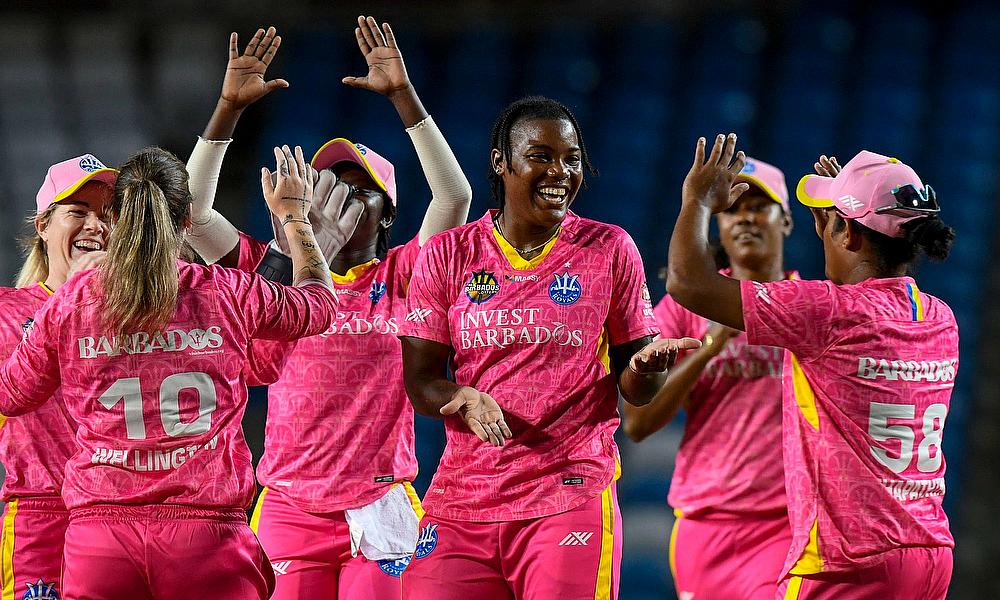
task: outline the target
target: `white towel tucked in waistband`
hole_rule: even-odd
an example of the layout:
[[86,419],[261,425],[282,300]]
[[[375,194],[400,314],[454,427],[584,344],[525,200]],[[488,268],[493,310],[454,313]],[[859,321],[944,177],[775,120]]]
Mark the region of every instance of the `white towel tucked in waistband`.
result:
[[386,494],[379,499],[365,506],[345,511],[346,520],[349,525],[353,557],[360,551],[369,560],[398,560],[413,554],[419,532],[419,521],[404,485],[393,485]]

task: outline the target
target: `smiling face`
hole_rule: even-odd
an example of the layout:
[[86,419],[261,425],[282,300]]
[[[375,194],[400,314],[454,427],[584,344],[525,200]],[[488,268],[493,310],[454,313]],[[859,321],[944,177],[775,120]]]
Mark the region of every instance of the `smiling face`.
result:
[[110,231],[106,210],[112,198],[113,189],[100,181],[89,181],[68,198],[55,204],[48,219],[36,218],[36,231],[45,242],[50,277],[65,278],[72,261],[86,253],[105,249]]
[[531,227],[550,229],[562,221],[583,183],[583,159],[577,132],[568,119],[530,119],[517,122],[511,130],[510,139],[511,159],[508,165],[497,148],[492,150],[492,162],[494,169],[501,177],[504,187],[504,211],[508,217]]
[[781,206],[756,186],[751,185],[748,191],[742,194],[730,208],[717,215],[721,243],[732,263],[751,269],[756,269],[782,255],[784,238],[791,232],[791,221],[784,213]]

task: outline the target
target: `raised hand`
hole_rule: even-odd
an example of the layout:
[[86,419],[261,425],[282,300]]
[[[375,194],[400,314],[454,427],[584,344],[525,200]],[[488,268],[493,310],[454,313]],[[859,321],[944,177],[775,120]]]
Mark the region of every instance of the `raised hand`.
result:
[[[350,187],[339,181],[331,171],[325,170],[318,173],[312,171],[314,182],[313,203],[308,218],[312,225],[319,248],[330,261],[351,238],[363,214],[364,208],[362,201],[350,198]],[[289,253],[288,243],[283,233],[280,220],[272,214],[273,228],[276,234],[275,240],[280,250],[285,254]]]
[[405,67],[401,53],[398,48],[391,28],[388,23],[383,23],[380,29],[374,17],[359,16],[355,33],[358,45],[369,67],[368,75],[361,77],[345,77],[341,80],[347,85],[376,92],[389,97],[394,93],[408,89],[411,85]]
[[282,226],[289,222],[299,222],[308,224],[308,215],[313,198],[313,178],[311,168],[304,157],[300,146],[295,147],[294,154],[287,145],[280,148],[274,147],[276,163],[275,178],[267,168],[262,168],[262,188],[269,210],[278,219]]
[[684,181],[682,189],[682,202],[700,204],[710,209],[712,213],[718,213],[730,207],[740,195],[749,189],[749,185],[743,182],[733,185],[735,179],[745,165],[745,154],[741,151],[735,152],[737,136],[734,132],[726,136],[719,133],[706,162],[705,155],[706,139],[700,137],[696,145],[694,162]]
[[281,37],[277,35],[274,27],[269,27],[266,31],[259,28],[242,53],[239,52],[237,33],[230,33],[229,59],[223,84],[220,102],[225,103],[231,110],[240,111],[276,89],[289,87],[289,83],[283,79],[275,79],[265,82],[264,75],[281,43]]
[[814,163],[814,168],[818,175],[828,177],[836,177],[842,168],[834,156],[827,157],[826,155],[821,155],[816,163]]
[[629,368],[641,375],[666,371],[675,363],[680,350],[696,349],[703,345],[701,341],[686,337],[678,339],[667,338],[653,341],[631,357],[629,364]]
[[459,388],[448,403],[441,407],[440,413],[446,416],[458,413],[473,433],[481,440],[498,447],[502,446],[505,440],[513,437],[512,433],[504,420],[503,412],[498,404],[492,397],[468,386]]

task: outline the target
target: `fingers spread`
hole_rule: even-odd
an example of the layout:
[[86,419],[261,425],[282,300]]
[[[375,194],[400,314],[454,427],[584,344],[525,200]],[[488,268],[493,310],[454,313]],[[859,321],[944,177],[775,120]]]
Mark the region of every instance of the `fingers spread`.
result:
[[729,169],[730,173],[734,176],[738,175],[742,171],[746,164],[746,157],[745,153],[741,150],[736,153],[735,159]]
[[387,44],[386,40],[375,18],[370,16],[366,20],[373,37],[375,39],[377,46],[386,46]]
[[264,30],[259,28],[251,39],[244,51],[244,56],[249,56],[254,55],[260,42],[261,38],[264,34]]
[[736,141],[737,137],[735,133],[731,133],[726,136],[719,162],[718,164],[724,168],[728,168],[735,152]]
[[266,167],[262,167],[261,172],[261,179],[262,189],[266,198],[270,196],[274,193],[274,185],[271,177],[271,173]]
[[707,161],[708,164],[713,166],[718,164],[721,155],[725,137],[723,134],[717,134],[713,147]]
[[699,137],[696,143],[695,154],[694,159],[693,168],[698,168],[704,165],[705,155],[706,139],[703,137]]
[[269,48],[276,33],[276,30],[273,26],[268,28],[263,38],[255,50],[254,54],[258,59],[262,59],[265,53]]
[[263,55],[262,60],[265,66],[269,65],[273,59],[278,48],[280,47],[282,39],[280,36],[276,36]]
[[366,55],[371,52],[371,47],[364,36],[360,27],[355,29],[355,33],[358,45],[362,53]]
[[365,40],[369,47],[374,48],[380,46],[372,32],[371,28],[367,20],[363,16],[359,16],[358,21],[361,32]]
[[238,35],[236,32],[232,32],[230,37],[229,52],[229,60],[235,59],[239,56],[238,49]]

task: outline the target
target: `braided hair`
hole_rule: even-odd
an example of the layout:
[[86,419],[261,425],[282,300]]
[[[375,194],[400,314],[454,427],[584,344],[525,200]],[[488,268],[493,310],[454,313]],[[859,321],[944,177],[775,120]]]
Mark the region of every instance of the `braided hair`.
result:
[[[499,150],[505,164],[510,165],[512,160],[511,133],[515,125],[521,121],[534,119],[557,120],[568,120],[573,127],[578,138],[582,162],[588,175],[597,176],[599,172],[590,162],[581,129],[576,118],[568,107],[558,101],[540,96],[528,96],[515,101],[503,109],[495,121],[491,135],[491,149]],[[502,209],[504,205],[505,190],[501,176],[491,168],[488,173],[493,201]]]

